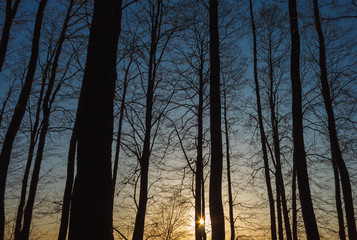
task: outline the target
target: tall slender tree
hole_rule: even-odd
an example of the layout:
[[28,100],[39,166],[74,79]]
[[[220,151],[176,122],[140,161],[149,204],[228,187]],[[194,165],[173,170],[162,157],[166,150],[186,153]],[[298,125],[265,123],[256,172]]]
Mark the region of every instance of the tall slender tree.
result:
[[1,39],[0,44],[0,73],[2,70],[2,68],[4,64],[6,55],[10,32],[14,18],[15,18],[19,4],[20,4],[21,0],[15,0],[14,4],[12,0],[6,0],[6,12],[5,21],[3,27]]
[[267,71],[267,76],[264,82],[265,83],[270,113],[270,124],[268,124],[272,133],[272,148],[270,150],[271,156],[274,162],[275,170],[276,202],[278,225],[278,233],[279,239],[284,239],[284,234],[283,219],[285,224],[286,239],[292,240],[290,225],[283,175],[282,170],[281,155],[281,139],[279,131],[279,126],[284,118],[278,111],[283,108],[282,103],[281,92],[285,77],[286,55],[289,46],[284,41],[288,33],[285,29],[286,21],[285,23],[286,16],[280,9],[277,4],[269,6],[264,6],[261,8],[260,15],[261,29],[258,30],[260,38],[260,55],[267,68],[262,68]]
[[[203,127],[203,120],[204,98],[204,87],[205,83],[204,74],[204,66],[205,62],[204,55],[204,41],[200,39],[201,40],[200,59],[200,66],[198,70],[199,72],[199,86],[198,91],[199,101],[197,111],[197,126],[198,130],[197,135],[197,157],[196,164],[195,187],[195,194],[196,192],[195,201],[195,212],[196,210],[195,219],[195,230],[196,240],[202,240],[203,235],[204,231],[204,220],[202,214],[203,209],[202,208],[202,203],[203,201],[202,194],[204,190],[203,187]],[[201,225],[201,218],[203,223]]]
[[4,142],[2,146],[0,157],[0,240],[4,239],[5,219],[5,190],[6,186],[7,174],[11,156],[13,144],[24,115],[26,108],[27,103],[31,90],[37,63],[38,54],[39,50],[39,43],[41,32],[42,21],[47,0],[41,0],[38,9],[36,17],[32,42],[32,46],[30,59],[26,76],[25,81],[17,102],[9,127],[6,133]]
[[[141,120],[141,132],[143,136],[139,136],[141,145],[135,148],[141,150],[135,151],[140,167],[140,186],[139,199],[133,235],[133,239],[143,239],[148,198],[149,167],[151,154],[162,118],[165,114],[167,107],[171,100],[173,93],[169,93],[167,98],[162,106],[155,109],[155,103],[160,98],[157,89],[162,83],[162,76],[159,71],[167,48],[171,38],[178,29],[174,24],[170,26],[171,22],[167,21],[171,16],[170,11],[172,8],[169,1],[158,0],[156,1],[148,1],[147,11],[150,18],[142,21],[145,22],[145,29],[148,33],[148,45],[146,48],[148,51],[148,56],[142,52],[141,53],[145,62],[145,78],[146,83],[142,83],[146,103],[142,103],[145,121]],[[136,128],[134,132],[138,132]]]
[[63,82],[62,80],[58,82],[57,87],[55,84],[60,57],[66,34],[67,29],[71,15],[72,8],[74,4],[74,0],[71,0],[69,4],[59,38],[56,45],[56,50],[54,55],[51,69],[46,91],[43,99],[42,106],[43,115],[42,122],[42,127],[40,132],[38,145],[36,155],[32,176],[28,198],[24,213],[24,218],[23,227],[21,231],[16,237],[15,239],[21,239],[25,240],[29,238],[33,210],[39,178],[39,175],[41,167],[48,129],[49,129],[49,125],[51,110],[52,105],[59,90]]
[[115,191],[116,181],[118,172],[119,158],[121,140],[122,132],[123,121],[124,117],[124,113],[126,101],[127,90],[129,82],[129,80],[128,73],[133,60],[133,58],[131,55],[130,60],[130,61],[128,65],[125,70],[124,82],[123,83],[122,97],[120,103],[120,107],[117,136],[115,152],[113,168],[113,184],[112,188],[113,202],[114,204]]
[[296,172],[296,168],[294,163],[293,162],[292,177],[292,194],[291,199],[292,197],[292,236],[293,240],[298,240],[297,223],[297,199],[296,188],[297,190],[296,183],[296,177],[297,179]]
[[[284,181],[282,172],[281,159],[281,154],[280,141],[279,130],[278,126],[279,122],[277,119],[277,114],[275,110],[276,106],[275,100],[273,100],[274,93],[271,92],[270,98],[269,103],[270,101],[271,119],[271,125],[273,133],[273,146],[276,165],[276,172],[277,198],[277,202],[280,202],[279,204],[277,203],[277,207],[282,209],[285,226],[286,238],[290,240],[292,239],[289,217],[286,198]],[[279,234],[279,239],[283,239],[282,227],[280,227]],[[273,87],[272,71],[270,74],[271,91]]]
[[41,129],[40,122],[40,115],[42,107],[43,95],[45,91],[45,87],[48,71],[50,64],[49,55],[47,61],[42,80],[40,92],[37,104],[37,107],[35,115],[35,120],[31,132],[29,147],[28,155],[25,169],[23,177],[22,182],[20,197],[17,213],[14,234],[14,238],[17,239],[21,231],[23,215],[24,208],[26,201],[26,197],[28,184],[28,180],[30,175],[30,168],[31,168],[36,145],[38,138],[40,127]]
[[334,181],[335,183],[335,197],[337,214],[338,218],[339,232],[340,240],[346,240],[345,226],[344,221],[344,217],[343,213],[341,197],[340,180],[338,169],[338,168],[335,162],[333,162]]
[[218,0],[209,0],[209,21],[210,43],[210,66],[211,70],[210,75],[210,122],[211,144],[211,167],[210,176],[209,199],[210,204],[209,206],[212,228],[212,239],[219,240],[225,240],[225,223],[222,200],[222,175],[223,161],[222,140],[221,117],[221,109],[220,76],[220,67],[219,44],[218,19]]
[[88,239],[95,239],[112,240],[112,211],[113,213],[112,198],[111,153],[113,130],[113,114],[115,83],[117,75],[116,70],[116,65],[118,41],[121,24],[121,13],[120,15],[122,1],[100,0],[94,1],[94,12],[91,26],[87,56],[85,69],[79,101],[78,122],[79,120],[78,139],[77,169],[72,198],[69,231],[69,240]]
[[[187,123],[183,124],[182,129],[184,132],[184,136],[180,137],[176,125],[175,128],[180,144],[182,150],[189,168],[194,176],[194,186],[192,186],[192,190],[195,200],[194,206],[195,210],[195,240],[202,240],[205,233],[204,204],[204,185],[203,181],[204,169],[204,116],[206,104],[205,102],[208,70],[207,69],[208,41],[208,25],[206,19],[202,16],[207,15],[207,11],[200,6],[195,3],[192,7],[192,11],[189,11],[190,15],[185,17],[190,25],[181,36],[184,43],[187,44],[187,49],[182,49],[180,45],[174,48],[178,51],[179,56],[183,57],[182,65],[177,65],[178,72],[184,80],[180,82],[180,92],[184,94],[176,94],[181,98],[174,103],[187,109],[187,113],[192,113],[194,117],[189,119],[195,121],[192,123],[195,127],[196,131],[194,136],[187,137],[192,127],[184,127]],[[195,147],[189,150],[196,150],[195,162],[190,158],[187,147],[185,147],[185,141],[191,141],[195,139]]]
[[300,77],[300,39],[298,23],[297,8],[296,0],[289,0],[290,33],[291,35],[291,64],[290,68],[291,74],[292,104],[293,132],[293,143],[294,147],[293,156],[294,166],[296,169],[299,193],[302,211],[307,237],[308,240],[318,240],[320,239],[311,197],[307,167],[304,143],[303,124],[302,101],[302,91]]
[[153,117],[152,115],[154,91],[157,69],[156,55],[157,47],[158,34],[160,34],[160,27],[163,10],[163,4],[162,0],[158,0],[155,5],[153,2],[150,7],[150,11],[152,16],[152,23],[150,31],[151,36],[148,68],[148,79],[146,97],[145,127],[145,135],[143,145],[143,149],[141,157],[139,158],[140,168],[140,191],[138,211],[137,211],[133,236],[133,240],[139,239],[137,240],[143,239],[145,219],[147,204],[148,196],[148,183],[149,163],[151,152],[151,137],[152,121]]
[[319,43],[319,65],[321,73],[320,75],[321,85],[322,94],[327,115],[328,123],[328,128],[330,141],[330,145],[333,164],[337,165],[341,178],[341,182],[347,222],[349,239],[357,239],[356,225],[355,220],[352,194],[351,185],[349,174],[344,160],[342,154],[338,139],[335,120],[330,90],[327,73],[326,52],[325,42],[320,20],[320,16],[319,9],[318,0],[313,0],[314,11],[315,25],[318,37]]
[[271,184],[269,164],[267,149],[266,142],[266,137],[263,122],[262,112],[261,108],[260,91],[258,78],[257,65],[257,49],[256,30],[254,18],[252,0],[250,0],[250,13],[252,29],[253,41],[253,48],[254,74],[255,90],[257,105],[258,117],[258,121],[260,133],[261,142],[263,154],[263,158],[265,174],[265,179],[267,187],[270,211],[270,215],[271,239],[276,240],[277,239],[276,230],[276,219],[275,214],[274,199],[273,192]]
[[59,229],[58,240],[65,240],[67,236],[69,217],[70,213],[71,199],[74,179],[75,163],[75,158],[77,143],[79,123],[78,120],[78,108],[77,110],[76,119],[72,130],[72,134],[70,140],[67,160],[67,174],[63,199],[61,217],[60,227]]
[[235,221],[234,217],[233,198],[232,189],[231,168],[231,156],[230,151],[229,130],[228,116],[227,95],[227,91],[226,86],[224,86],[223,93],[223,108],[224,124],[225,132],[226,152],[226,163],[227,177],[228,193],[229,213],[229,217],[231,236],[231,240],[235,240]]

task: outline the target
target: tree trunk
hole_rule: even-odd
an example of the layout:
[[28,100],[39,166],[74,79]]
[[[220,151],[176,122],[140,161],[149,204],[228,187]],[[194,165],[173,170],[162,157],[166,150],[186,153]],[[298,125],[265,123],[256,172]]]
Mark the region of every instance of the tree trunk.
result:
[[291,73],[292,95],[292,107],[293,129],[293,139],[294,151],[293,156],[294,166],[296,167],[299,192],[302,211],[307,237],[308,240],[318,240],[320,239],[319,235],[311,197],[308,175],[305,151],[303,133],[303,122],[301,89],[299,60],[300,58],[300,40],[297,15],[296,0],[289,0],[290,29],[292,46],[291,47]]
[[281,194],[282,196],[281,189],[281,175],[278,173],[281,173],[280,154],[280,148],[276,145],[280,143],[276,140],[276,136],[277,132],[275,119],[275,103],[273,97],[273,85],[274,81],[273,72],[274,74],[272,59],[272,40],[270,32],[269,34],[268,44],[269,49],[268,56],[269,75],[270,83],[268,92],[269,98],[269,102],[271,122],[271,126],[273,133],[273,143],[274,155],[271,156],[273,160],[275,155],[276,162],[275,167],[276,169],[275,174],[276,196],[277,219],[278,221],[278,236],[279,240],[284,240],[283,227],[282,211]]
[[280,184],[281,190],[282,204],[283,212],[285,227],[286,235],[287,240],[292,240],[292,236],[289,217],[288,211],[289,213],[287,206],[287,202],[286,198],[285,189],[283,178],[281,172],[280,174]]
[[[16,220],[14,238],[17,239],[20,237],[19,235],[21,231],[23,214],[25,204],[26,200],[26,196],[29,176],[33,158],[36,142],[37,142],[40,119],[41,108],[46,80],[46,76],[44,76],[43,77],[41,85],[40,95],[38,100],[36,112],[35,117],[35,121],[32,130],[30,138],[30,143],[27,161],[26,164],[24,175],[22,182],[22,183],[19,206],[18,207]],[[46,75],[49,67],[50,66],[50,62],[48,62],[46,67],[45,74]]]
[[[45,145],[45,142],[49,124],[49,120],[50,110],[49,108],[45,109],[45,105],[43,111],[44,113],[41,131],[40,135],[34,167],[30,186],[29,195],[25,209],[24,214],[24,220],[23,227],[19,235],[19,240],[28,240],[29,238],[30,229],[32,218],[33,209],[39,177],[40,170],[43,157],[43,153]],[[49,103],[44,100],[44,105]]]
[[297,240],[297,215],[296,198],[296,168],[293,164],[293,174],[291,188],[291,203],[292,213],[293,235],[293,240]]
[[202,225],[200,224],[200,220],[203,219],[202,213],[203,209],[202,210],[203,201],[202,203],[203,185],[202,181],[203,179],[203,107],[204,99],[203,101],[204,87],[204,79],[203,75],[204,67],[204,60],[203,51],[201,51],[200,61],[199,76],[199,92],[198,90],[199,100],[197,116],[198,129],[197,140],[198,141],[197,146],[196,174],[195,179],[195,194],[196,192],[195,201],[195,240],[202,240],[203,234],[202,230],[204,230],[204,224]]
[[47,3],[47,0],[40,0],[39,6],[36,17],[35,25],[32,43],[31,55],[26,76],[24,85],[22,89],[8,129],[5,138],[2,148],[0,156],[0,240],[4,239],[5,219],[5,193],[7,174],[9,164],[14,140],[16,136],[18,130],[23,118],[25,112],[28,99],[31,91],[33,80],[34,74],[36,70],[37,61],[39,48],[39,42],[41,31],[42,20],[45,7]]
[[113,114],[114,98],[116,75],[116,65],[118,41],[120,29],[119,9],[120,1],[96,0],[94,4],[94,13],[91,26],[86,64],[78,107],[79,110],[78,115],[79,127],[78,132],[77,173],[73,189],[70,218],[69,233],[69,240],[75,240],[84,239],[93,240],[98,239],[109,240],[113,240],[112,227],[112,214],[113,210],[112,199],[111,153],[112,138],[113,136]]
[[78,108],[77,110],[76,119],[74,125],[71,136],[68,154],[67,173],[67,175],[65,187],[63,199],[62,210],[62,211],[59,234],[58,236],[58,240],[66,240],[67,235],[69,218],[71,201],[72,192],[74,179],[75,159],[76,149],[77,146],[78,132],[79,125],[78,120]]
[[210,69],[211,67],[210,76],[210,122],[211,144],[211,161],[210,182],[209,195],[210,205],[209,205],[212,229],[212,239],[219,240],[225,240],[225,222],[222,201],[222,175],[223,155],[222,151],[221,118],[220,72],[219,42],[218,23],[218,0],[209,0],[209,21],[210,43]]
[[275,110],[277,105],[276,101],[275,96],[277,89],[274,89],[274,70],[272,58],[272,43],[271,36],[269,36],[269,74],[270,82],[269,97],[269,101],[271,116],[271,125],[273,133],[273,139],[274,153],[276,161],[276,176],[277,198],[278,219],[279,229],[279,239],[284,239],[283,232],[281,210],[282,209],[284,219],[286,235],[287,240],[292,240],[287,204],[284,183],[281,166],[281,161],[280,142],[278,122],[277,117],[278,119],[277,111]]
[[114,204],[115,190],[116,183],[118,168],[119,161],[120,145],[121,141],[122,125],[123,120],[124,116],[125,103],[126,93],[128,82],[127,84],[127,79],[125,79],[124,82],[123,94],[121,102],[120,112],[118,128],[117,137],[116,148],[114,161],[113,172],[113,184],[112,188],[113,198],[113,202]]
[[341,178],[342,189],[344,200],[346,216],[348,231],[349,239],[357,239],[356,225],[355,220],[352,193],[350,179],[349,174],[342,155],[338,140],[334,115],[327,76],[326,56],[326,52],[324,38],[321,26],[320,19],[319,11],[318,0],[313,0],[314,7],[315,25],[318,36],[319,42],[319,62],[321,73],[320,80],[321,78],[322,93],[324,101],[326,111],[328,119],[328,127],[330,140],[330,144],[332,156],[332,160],[336,162]]
[[149,52],[148,80],[146,100],[145,127],[145,133],[143,149],[142,155],[139,161],[141,169],[140,170],[140,191],[138,213],[137,211],[133,236],[133,240],[138,240],[143,239],[147,203],[148,185],[148,179],[149,163],[151,152],[150,153],[151,143],[152,115],[153,103],[154,88],[156,77],[156,61],[157,39],[160,28],[159,24],[159,20],[162,13],[162,0],[157,1],[156,12],[153,17],[153,23],[151,31],[150,54]]
[[139,204],[138,211],[136,215],[136,218],[134,231],[132,240],[141,239],[143,239],[144,231],[145,218],[146,212],[148,187],[148,162],[142,162],[143,158],[140,162],[141,169],[140,171],[141,175],[140,176],[140,191]]
[[[202,173],[202,194],[201,192],[202,200],[202,218],[204,223],[206,222],[205,207],[205,189],[204,184],[205,186],[205,181]],[[205,229],[205,225],[203,225],[202,228],[202,239],[205,240],[207,239],[207,237]]]
[[[128,85],[128,72],[130,68],[131,62],[132,64],[132,59],[131,59],[128,67],[125,72],[125,74],[123,86],[123,96],[122,96],[120,109],[119,120],[117,136],[116,148],[114,160],[113,171],[113,178],[112,195],[113,203],[114,205],[115,191],[116,181],[117,177],[119,160],[120,146],[121,142],[122,126],[122,121],[123,123],[125,105],[127,89]],[[122,8],[122,6],[119,7]]]
[[4,117],[5,109],[7,104],[10,99],[10,97],[14,90],[15,81],[13,81],[11,85],[7,94],[6,93],[6,98],[4,100],[2,104],[2,107],[0,113],[0,128],[2,127],[1,124],[2,126],[3,115]]
[[293,163],[293,168],[292,173],[293,171],[292,178],[292,226],[293,240],[298,240],[297,229],[297,207],[296,184],[296,168],[294,164]]
[[256,31],[253,11],[252,0],[250,0],[250,12],[252,28],[253,40],[254,67],[254,74],[255,90],[257,103],[258,119],[263,155],[264,166],[265,172],[265,177],[267,188],[269,203],[270,211],[271,233],[271,240],[277,240],[276,229],[276,220],[275,213],[274,200],[270,177],[269,168],[268,156],[266,146],[266,140],[263,122],[261,107],[260,93],[259,86],[257,70],[257,50],[256,35]]
[[276,202],[278,225],[278,236],[279,240],[284,240],[282,216],[281,196],[280,186],[279,182],[279,178],[276,172]]
[[339,231],[340,240],[346,240],[345,228],[344,221],[343,210],[341,201],[340,186],[340,182],[338,170],[338,167],[337,167],[335,162],[333,160],[333,166],[335,185],[335,196],[337,213],[338,217]]
[[2,35],[0,43],[0,72],[2,71],[3,63],[4,65],[6,55],[10,32],[12,25],[13,20],[16,14],[19,4],[21,0],[15,0],[15,2],[13,6],[12,5],[12,0],[6,0],[6,12],[5,21],[3,27]]
[[60,56],[65,38],[65,35],[70,17],[71,10],[74,4],[74,0],[72,0],[69,5],[59,39],[57,43],[57,46],[52,66],[50,77],[45,96],[43,102],[43,114],[42,127],[40,135],[39,140],[33,172],[30,186],[29,195],[25,209],[24,215],[24,219],[23,228],[19,235],[21,240],[27,240],[29,237],[32,218],[33,208],[35,200],[39,177],[45,144],[49,125],[51,110],[51,106],[54,101],[57,92],[55,91],[52,95],[52,91],[55,83],[57,73],[57,69]]
[[231,236],[231,240],[235,240],[234,212],[233,207],[232,186],[231,175],[230,150],[229,135],[229,131],[227,115],[227,102],[226,89],[223,90],[224,104],[224,119],[225,133],[226,147],[227,175],[228,194],[229,202],[229,216],[230,226]]

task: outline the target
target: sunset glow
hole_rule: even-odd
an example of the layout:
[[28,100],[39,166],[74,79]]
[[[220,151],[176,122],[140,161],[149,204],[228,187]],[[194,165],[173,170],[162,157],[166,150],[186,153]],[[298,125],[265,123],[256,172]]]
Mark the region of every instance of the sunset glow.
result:
[[357,0],[324,1],[320,0],[301,1],[219,0],[120,0],[112,1],[54,0],[0,0],[0,240],[145,240],[296,240],[357,240],[357,80]]

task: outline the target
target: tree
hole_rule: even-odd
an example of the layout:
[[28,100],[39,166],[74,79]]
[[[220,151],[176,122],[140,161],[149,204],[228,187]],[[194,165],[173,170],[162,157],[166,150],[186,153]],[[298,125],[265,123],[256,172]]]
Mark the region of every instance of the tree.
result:
[[[150,159],[157,135],[161,125],[161,119],[166,114],[167,108],[175,91],[174,87],[166,92],[163,88],[159,94],[168,94],[162,97],[162,106],[156,103],[161,100],[156,90],[164,83],[163,78],[159,70],[166,50],[171,39],[175,32],[180,29],[175,25],[175,20],[171,18],[170,11],[173,7],[167,2],[160,0],[157,1],[148,1],[148,6],[144,8],[146,13],[148,13],[148,18],[140,19],[140,30],[144,30],[143,34],[148,33],[143,38],[147,37],[147,41],[142,49],[138,49],[141,63],[136,62],[141,72],[141,83],[144,98],[139,100],[144,102],[137,104],[138,108],[134,109],[134,105],[130,107],[130,112],[134,114],[137,119],[130,123],[133,131],[132,140],[135,146],[128,146],[130,150],[136,157],[140,166],[140,182],[139,200],[137,204],[135,195],[134,198],[137,205],[137,210],[133,235],[133,239],[143,239],[148,198],[149,174]],[[138,107],[143,113],[143,120],[139,118]],[[175,86],[171,83],[167,86]],[[168,19],[174,20],[171,23]],[[145,68],[141,69],[141,64]],[[135,125],[137,120],[139,124]]]
[[230,151],[229,130],[227,113],[228,109],[227,102],[227,91],[226,86],[224,86],[223,95],[223,107],[224,113],[223,111],[224,119],[225,136],[226,146],[226,164],[227,176],[228,188],[229,208],[229,216],[231,235],[231,240],[235,240],[234,214],[233,203],[232,189],[231,168],[231,156]]
[[188,212],[190,206],[188,201],[182,194],[182,189],[170,189],[166,195],[162,197],[165,198],[165,201],[160,203],[153,219],[150,221],[151,223],[148,227],[146,236],[147,235],[146,239],[157,239],[176,240],[185,239],[189,236],[190,232],[188,231],[187,226],[189,221]]
[[10,99],[11,96],[14,90],[15,81],[13,81],[9,87],[9,89],[4,100],[3,99],[2,106],[0,112],[0,128],[2,127],[2,123],[4,118],[4,116],[6,109],[7,104]]
[[[76,119],[72,130],[72,134],[70,140],[69,148],[68,152],[67,173],[67,175],[63,199],[61,217],[60,230],[59,228],[58,240],[65,240],[67,236],[69,218],[72,192],[74,179],[75,159],[76,149],[77,145],[78,133],[79,124],[77,118],[78,120],[78,116],[76,116]],[[77,109],[77,114],[75,115],[78,115],[78,111]]]
[[297,201],[296,188],[297,190],[296,183],[296,177],[297,179],[296,173],[296,169],[295,165],[293,165],[292,176],[292,187],[291,185],[292,191],[292,234],[293,240],[298,240],[297,223]]
[[151,151],[151,140],[152,118],[153,100],[155,83],[157,70],[156,53],[157,48],[158,34],[160,34],[161,19],[163,11],[163,5],[162,0],[158,0],[155,5],[153,2],[149,7],[152,15],[152,24],[150,27],[151,40],[150,41],[150,48],[148,68],[148,79],[146,97],[145,127],[145,135],[143,145],[143,149],[141,157],[139,158],[140,168],[140,189],[139,204],[135,222],[135,226],[133,235],[133,239],[143,239],[145,218],[148,196],[148,184],[149,162]]
[[220,66],[219,45],[218,22],[218,0],[209,0],[209,21],[210,43],[210,65],[211,69],[210,76],[210,122],[211,144],[211,165],[210,178],[209,199],[210,205],[209,205],[212,228],[212,239],[222,240],[225,239],[225,232],[224,215],[222,201],[222,170],[223,160],[221,126],[221,112],[220,79]]
[[293,156],[294,168],[296,168],[298,186],[302,211],[307,237],[308,240],[316,240],[320,239],[315,216],[314,212],[309,183],[306,159],[303,132],[303,121],[301,89],[300,72],[299,61],[300,63],[300,40],[298,22],[296,0],[289,0],[290,33],[291,35],[291,78],[292,100],[293,133],[293,141],[294,149]]
[[114,201],[115,194],[115,190],[116,182],[118,171],[119,158],[121,139],[123,122],[126,99],[127,90],[130,79],[128,77],[128,72],[132,63],[132,57],[131,57],[127,67],[126,66],[123,86],[122,95],[120,103],[119,118],[117,135],[117,139],[116,144],[114,161],[113,170],[113,184],[112,188],[113,200]]
[[315,23],[319,41],[319,65],[321,73],[320,78],[321,82],[322,92],[325,107],[328,119],[328,128],[329,134],[332,159],[334,167],[337,166],[341,177],[341,182],[345,206],[346,218],[347,222],[349,239],[357,239],[356,225],[355,220],[352,193],[350,179],[348,171],[344,161],[342,155],[337,134],[335,120],[330,91],[330,89],[327,77],[326,55],[325,42],[320,20],[320,16],[319,9],[318,0],[313,0]]
[[[205,239],[205,233],[204,184],[204,140],[204,119],[206,92],[208,70],[206,70],[208,50],[208,31],[207,20],[205,20],[206,12],[200,9],[201,5],[193,6],[187,21],[191,23],[185,32],[189,34],[183,34],[182,39],[188,46],[189,51],[182,50],[180,44],[177,48],[179,54],[184,56],[183,70],[179,70],[182,78],[184,78],[182,89],[184,95],[182,100],[178,100],[176,104],[187,108],[187,111],[194,113],[193,124],[195,127],[195,136],[187,136],[191,126],[187,127],[184,137],[179,137],[179,133],[176,129],[180,144],[188,165],[194,176],[194,190],[192,189],[195,200],[195,239],[200,240]],[[195,140],[195,145],[194,150],[196,151],[195,162],[195,167],[193,167],[183,145],[183,139],[190,141],[193,137]]]
[[[18,238],[20,234],[22,225],[23,214],[26,198],[27,188],[28,184],[28,180],[30,173],[30,169],[32,164],[35,148],[38,138],[40,128],[42,128],[40,122],[40,115],[42,106],[43,96],[45,90],[46,76],[47,76],[51,60],[47,58],[47,61],[42,80],[41,87],[38,99],[36,112],[35,115],[35,120],[31,132],[29,147],[28,155],[25,169],[22,181],[22,185],[19,204],[18,203],[18,207],[15,227],[14,238]],[[50,52],[50,50],[47,51]]]
[[[69,0],[48,2],[44,13],[37,60],[29,65],[36,11],[41,0],[36,0],[36,6],[21,0],[11,28],[5,62],[0,73],[0,143],[2,146],[14,112],[18,112],[17,100],[26,82],[27,69],[36,66],[24,114],[15,134],[6,176],[0,162],[0,182],[4,182],[4,239],[119,239],[197,239],[254,239],[295,240],[306,238],[303,211],[306,219],[306,200],[311,201],[319,237],[323,239],[348,239],[347,209],[343,190],[342,169],[337,163],[330,139],[328,117],[323,96],[319,55],[320,45],[314,15],[314,0],[298,4],[300,29],[295,27],[291,35],[300,34],[301,47],[298,61],[301,90],[291,83],[290,58],[291,45],[287,1],[210,1],[200,1],[129,0],[99,1]],[[357,177],[354,161],[357,151],[357,70],[357,43],[355,19],[356,11],[355,0],[320,2],[320,18],[326,53],[327,78],[338,144],[348,171],[353,200]],[[293,165],[294,141],[305,153],[306,168],[301,157]],[[5,26],[7,1],[0,1],[0,32]],[[68,8],[74,2],[64,39],[61,33]],[[291,107],[293,90],[301,105],[294,109],[294,120]],[[303,186],[307,182],[310,186],[310,200]],[[316,240],[309,229],[308,240]],[[300,134],[304,135],[296,140],[296,133]],[[18,0],[11,0],[11,7]]]
[[[199,39],[200,49],[200,59],[198,71],[199,79],[199,84],[198,93],[199,99],[197,111],[197,146],[196,172],[195,179],[195,194],[196,192],[195,201],[195,230],[196,240],[201,240],[205,234],[204,231],[204,226],[205,220],[202,212],[205,211],[202,207],[204,206],[204,200],[203,193],[204,195],[203,178],[203,125],[204,98],[204,89],[205,81],[204,76],[205,52],[205,43],[203,39]],[[203,225],[201,222],[202,219]]]
[[32,43],[31,55],[28,68],[24,85],[22,89],[8,129],[6,133],[0,156],[0,239],[4,239],[5,217],[5,203],[4,203],[7,174],[8,169],[10,161],[13,143],[22,120],[25,112],[27,103],[31,90],[34,76],[36,69],[39,47],[39,43],[41,32],[42,19],[47,2],[47,0],[41,0],[37,12],[33,36]]
[[4,65],[6,55],[10,32],[12,25],[14,17],[15,18],[19,4],[20,4],[21,0],[15,0],[14,5],[12,2],[14,1],[10,0],[6,0],[6,13],[5,22],[3,27],[1,40],[0,43],[0,72],[2,71],[3,63]]
[[253,38],[254,74],[255,90],[257,105],[258,116],[258,120],[260,135],[263,154],[264,167],[265,173],[265,179],[267,187],[269,201],[270,211],[270,218],[271,236],[272,240],[277,240],[276,231],[276,222],[275,213],[274,200],[270,177],[270,172],[268,158],[266,142],[266,137],[264,129],[262,113],[261,107],[260,92],[258,79],[257,68],[257,52],[256,33],[256,29],[254,19],[253,11],[252,0],[250,0],[250,13],[252,29]]
[[69,235],[69,240],[82,239],[98,239],[109,240],[113,239],[112,230],[112,188],[111,165],[111,150],[113,131],[113,114],[114,96],[116,76],[116,68],[117,48],[121,25],[120,10],[121,12],[122,1],[101,1],[97,0],[94,4],[94,11],[90,33],[86,64],[78,107],[78,119],[79,123],[78,136],[77,173],[74,183],[70,218]]
[[345,227],[344,223],[344,219],[342,205],[341,198],[340,179],[337,165],[335,164],[337,163],[333,163],[333,167],[335,184],[335,194],[336,208],[338,216],[339,231],[339,235],[341,240],[346,240]]
[[[24,220],[22,229],[19,233],[20,224],[17,225],[16,230],[15,239],[21,239],[25,240],[29,238],[33,210],[36,194],[43,155],[48,131],[51,112],[55,98],[64,81],[64,78],[58,81],[56,86],[56,79],[58,66],[63,44],[66,37],[66,33],[70,18],[71,18],[71,11],[74,4],[74,0],[71,0],[69,4],[60,35],[56,45],[56,51],[54,55],[51,69],[46,91],[45,92],[42,103],[42,113],[43,111],[42,125],[39,136],[38,144],[34,166],[30,186],[29,195],[24,213]],[[26,189],[28,174],[25,170],[23,185],[22,192],[26,192]],[[21,223],[22,211],[19,205],[19,214],[17,223]],[[41,90],[43,90],[47,77],[43,75],[44,82]],[[31,165],[31,158],[27,165],[27,167]],[[24,201],[19,203],[23,205]],[[21,198],[24,199],[25,195]],[[46,70],[44,74],[47,74]],[[42,95],[39,101],[41,101]],[[29,147],[35,147],[33,145]],[[33,153],[33,148],[32,151],[31,156]],[[29,168],[25,169],[29,171]]]
[[281,103],[284,102],[282,90],[285,78],[286,54],[288,50],[288,46],[285,43],[285,39],[287,35],[287,31],[285,31],[285,13],[283,15],[277,4],[270,6],[264,6],[261,10],[261,28],[259,32],[261,46],[260,53],[262,60],[265,64],[263,71],[267,75],[264,82],[265,83],[270,113],[270,126],[272,134],[272,149],[269,148],[275,168],[276,200],[278,224],[278,234],[280,240],[284,239],[283,226],[283,219],[285,224],[286,238],[290,240],[292,239],[284,182],[282,168],[281,137],[279,131],[281,123],[285,116],[281,116],[280,109],[285,106]]
[[[183,70],[179,70],[181,79],[183,77],[182,91],[184,94],[180,100],[177,100],[176,104],[185,108],[185,113],[183,117],[191,112],[194,116],[192,119],[195,130],[194,136],[188,136],[192,126],[181,127],[186,132],[180,138],[180,132],[175,128],[184,156],[190,169],[194,176],[194,190],[192,189],[195,200],[195,236],[196,240],[201,240],[205,238],[205,230],[204,187],[204,140],[204,114],[206,106],[206,88],[208,71],[206,65],[207,65],[208,43],[207,39],[208,35],[207,22],[201,20],[202,12],[198,9],[194,8],[188,21],[192,21],[191,27],[187,29],[188,35],[183,37],[182,41],[188,44],[189,51],[185,52],[178,45],[177,49],[184,59],[183,64]],[[190,141],[195,138],[195,146],[191,148],[196,152],[195,161],[190,161],[188,154],[189,147],[184,147],[184,140]],[[190,116],[188,120],[192,120]],[[188,125],[186,123],[182,125]]]
[[[78,130],[79,126],[78,113],[79,111],[77,106],[74,124],[72,129],[72,133],[70,138],[67,158],[66,181],[65,186],[62,203],[61,216],[58,236],[58,240],[65,240],[67,236],[69,223],[71,202],[75,170],[75,166],[76,152],[78,140]],[[73,0],[71,0],[67,13],[68,15],[71,11],[71,7],[72,9],[77,2],[79,5],[72,13],[74,16],[82,8],[85,2],[80,2]],[[68,35],[73,35],[73,33],[68,33]]]

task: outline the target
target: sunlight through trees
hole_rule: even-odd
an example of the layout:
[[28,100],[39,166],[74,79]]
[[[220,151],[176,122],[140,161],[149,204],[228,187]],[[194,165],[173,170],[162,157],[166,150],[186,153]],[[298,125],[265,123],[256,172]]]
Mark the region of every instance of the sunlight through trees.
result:
[[0,2],[0,220],[0,240],[83,240],[143,240],[208,240],[319,240],[356,240],[357,158],[357,3],[353,0],[328,1],[188,0],[7,0]]

